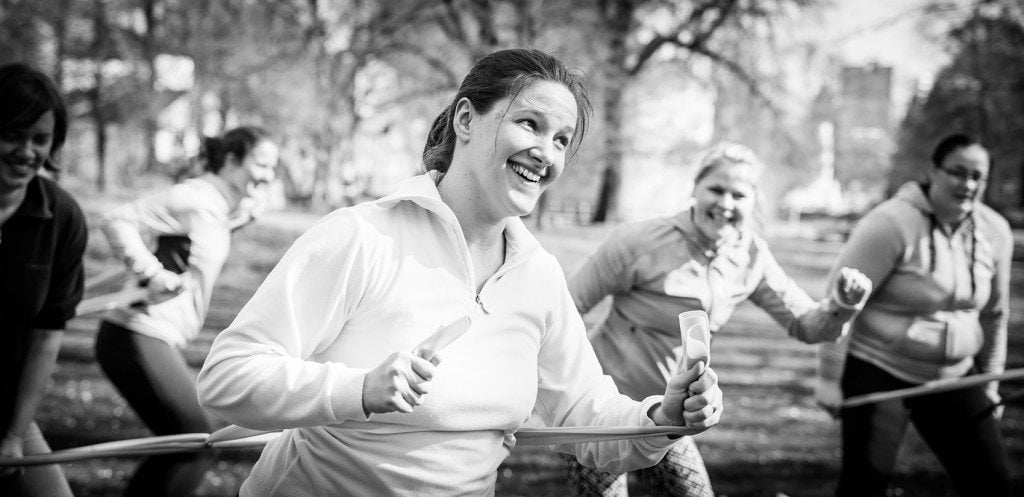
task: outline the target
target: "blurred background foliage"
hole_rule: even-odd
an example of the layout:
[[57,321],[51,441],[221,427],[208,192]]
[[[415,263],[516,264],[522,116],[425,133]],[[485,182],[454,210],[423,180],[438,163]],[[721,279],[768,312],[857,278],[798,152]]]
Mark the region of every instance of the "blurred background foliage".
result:
[[[591,131],[567,176],[546,195],[534,217],[540,222],[547,212],[577,222],[633,219],[670,212],[684,205],[699,152],[720,139],[749,144],[772,168],[764,183],[767,217],[855,214],[882,199],[886,191],[923,171],[936,138],[957,129],[978,132],[994,151],[997,165],[987,200],[1015,221],[1022,221],[1022,126],[1024,119],[1024,9],[1022,0],[901,0],[888,16],[856,27],[845,21],[841,0],[219,0],[0,0],[0,61],[25,60],[49,72],[66,91],[73,116],[71,139],[62,158],[64,178],[93,185],[98,192],[191,175],[201,138],[239,124],[258,124],[270,129],[283,146],[279,199],[321,212],[385,194],[396,181],[415,172],[427,128],[476,58],[498,48],[529,46],[555,53],[587,73],[596,110]],[[860,43],[877,31],[909,19],[920,36],[942,50],[928,77],[900,78],[901,64],[922,64],[917,60],[851,63],[831,48],[852,41]]]

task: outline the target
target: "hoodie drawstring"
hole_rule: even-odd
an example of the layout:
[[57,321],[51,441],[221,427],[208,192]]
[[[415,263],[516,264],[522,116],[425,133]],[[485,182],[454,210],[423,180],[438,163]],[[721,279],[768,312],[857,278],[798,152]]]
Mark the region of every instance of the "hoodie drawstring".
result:
[[[972,215],[964,221],[969,224],[966,229],[970,234],[970,259],[968,269],[970,279],[971,291],[970,297],[973,302],[976,290],[975,271],[977,241],[976,230],[976,224]],[[934,273],[936,266],[935,230],[940,229],[940,225],[933,213],[929,213],[928,216],[930,224],[929,235],[929,251],[930,255],[929,268],[929,272]]]

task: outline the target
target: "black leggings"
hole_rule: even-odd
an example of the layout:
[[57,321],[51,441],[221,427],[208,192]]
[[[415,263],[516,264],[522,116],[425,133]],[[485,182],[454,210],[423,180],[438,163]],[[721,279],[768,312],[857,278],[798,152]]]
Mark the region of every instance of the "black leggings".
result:
[[[103,371],[124,397],[149,429],[156,435],[165,435],[185,433],[209,433],[212,427],[205,413],[198,403],[195,385],[195,378],[180,351],[165,342],[129,330],[111,322],[102,321],[96,340],[96,357]],[[205,471],[215,463],[217,455],[209,453],[152,456],[145,459],[137,469],[124,494],[128,496],[181,496],[191,494],[203,480]]]
[[[898,453],[908,422],[912,422],[919,433],[946,470],[958,494],[962,497],[976,496],[997,497],[1009,496],[1011,482],[1007,460],[997,421],[989,409],[992,403],[984,391],[984,385],[941,393],[864,405],[844,410],[842,416],[843,458],[837,497],[855,496],[860,497],[883,496],[893,473]],[[848,355],[842,382],[844,397],[849,397],[916,386],[896,378],[875,366]]]

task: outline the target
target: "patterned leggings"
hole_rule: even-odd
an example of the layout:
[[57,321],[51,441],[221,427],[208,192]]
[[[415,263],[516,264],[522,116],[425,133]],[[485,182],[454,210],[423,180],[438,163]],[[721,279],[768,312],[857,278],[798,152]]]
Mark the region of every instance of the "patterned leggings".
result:
[[[684,437],[676,443],[659,463],[649,468],[642,469],[637,472],[641,482],[652,497],[715,497],[702,459],[692,437]],[[625,475],[614,475],[581,465],[572,455],[563,453],[573,497],[628,497],[627,479]]]

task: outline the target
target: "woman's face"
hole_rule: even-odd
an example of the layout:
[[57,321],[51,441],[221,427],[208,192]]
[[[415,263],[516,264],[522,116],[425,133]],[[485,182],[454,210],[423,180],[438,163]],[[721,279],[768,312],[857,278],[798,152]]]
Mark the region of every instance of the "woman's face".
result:
[[567,150],[573,134],[577,116],[577,107],[575,97],[563,84],[543,80],[524,88],[513,101],[506,98],[498,102],[486,114],[478,114],[465,99],[456,110],[456,126],[466,126],[460,138],[466,141],[461,151],[467,155],[469,170],[462,173],[471,175],[477,184],[481,198],[475,199],[485,213],[495,219],[526,215],[532,211],[542,192],[555,181],[564,169]]
[[52,110],[42,114],[29,128],[0,132],[0,192],[8,192],[24,188],[36,175],[39,169],[49,156],[52,147],[55,121]]
[[755,207],[757,174],[754,166],[743,163],[727,163],[717,166],[694,186],[693,222],[702,234],[713,240],[733,239],[738,236],[743,224],[752,214]]
[[963,219],[973,210],[975,202],[981,197],[989,172],[990,164],[988,152],[981,145],[970,145],[970,146],[958,148],[949,153],[940,164],[932,166],[929,175],[930,184],[929,197],[937,216],[941,219],[949,221],[958,221]]
[[239,162],[234,156],[230,156],[224,168],[228,181],[240,190],[246,192],[250,190],[272,182],[275,177],[274,169],[278,160],[279,150],[275,143],[268,140],[261,140],[243,160]]

